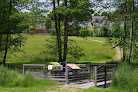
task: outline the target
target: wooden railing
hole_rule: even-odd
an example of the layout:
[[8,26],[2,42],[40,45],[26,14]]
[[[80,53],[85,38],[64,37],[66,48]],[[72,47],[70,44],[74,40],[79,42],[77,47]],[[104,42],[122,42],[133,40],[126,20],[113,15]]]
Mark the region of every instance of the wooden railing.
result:
[[[45,64],[23,64],[23,74],[25,74],[26,70],[29,70],[32,74],[34,77],[41,77],[39,76],[44,77],[45,77],[46,69]],[[39,71],[39,72],[35,72],[35,71]],[[43,72],[40,72],[41,70]],[[34,72],[31,72],[32,71]]]
[[[104,86],[105,89],[110,82],[111,84],[111,78],[113,74],[114,70],[116,66],[116,64],[106,64],[104,65],[98,66],[94,66],[94,82],[96,87]],[[97,84],[100,83],[100,85]]]
[[66,71],[65,69],[66,74],[65,72],[66,78],[66,82],[67,84],[71,82],[75,82],[79,81],[88,80],[90,81],[91,76],[90,78],[91,74],[91,72],[90,63],[88,64],[75,64],[77,65],[82,69],[76,70],[74,70],[67,66],[66,67]]

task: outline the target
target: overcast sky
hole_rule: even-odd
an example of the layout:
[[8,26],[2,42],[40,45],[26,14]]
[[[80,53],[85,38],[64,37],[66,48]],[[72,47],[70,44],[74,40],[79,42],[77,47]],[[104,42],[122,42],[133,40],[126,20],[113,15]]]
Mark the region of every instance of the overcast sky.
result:
[[[115,10],[115,8],[111,7],[108,9],[103,9],[102,5],[104,5],[108,3],[112,3],[113,0],[104,0],[99,4],[98,8],[96,5],[94,8],[92,8],[95,12],[96,13],[102,12],[107,11],[105,12],[110,12]],[[41,2],[47,2],[52,0],[38,0]],[[30,11],[23,9],[25,10],[21,10],[24,12],[28,12]],[[52,9],[52,7],[50,7],[47,9],[51,11]],[[96,0],[91,0],[93,2]]]

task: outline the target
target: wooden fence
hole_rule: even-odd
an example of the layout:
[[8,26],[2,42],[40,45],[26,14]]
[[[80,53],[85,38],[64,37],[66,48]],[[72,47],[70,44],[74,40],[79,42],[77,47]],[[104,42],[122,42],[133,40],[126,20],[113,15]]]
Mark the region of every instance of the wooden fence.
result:
[[[46,69],[45,64],[23,64],[23,74],[25,74],[26,70],[29,70],[34,77],[45,77],[46,75],[45,76],[46,72]],[[35,71],[40,71],[38,72]],[[33,71],[33,72],[32,73],[32,71]]]
[[111,84],[111,78],[113,74],[114,70],[116,66],[116,64],[106,64],[104,65],[98,66],[94,66],[94,82],[96,87],[100,87],[104,86],[105,89],[107,87],[110,82]]
[[66,74],[66,82],[67,84],[71,82],[75,82],[79,81],[88,80],[90,81],[91,77],[91,70],[90,65],[91,67],[90,63],[88,64],[75,64],[77,65],[82,69],[76,70],[74,70],[69,67],[66,65],[66,72],[65,70]]
[[90,66],[90,62],[89,64],[75,64],[81,68],[82,69],[77,70],[79,69],[71,69],[69,66],[65,65],[67,66],[62,68],[64,68],[63,71],[50,71],[47,77],[52,78],[50,79],[54,80],[67,83],[68,84],[71,82],[78,82],[86,80],[90,80],[91,73],[90,69],[91,70]]

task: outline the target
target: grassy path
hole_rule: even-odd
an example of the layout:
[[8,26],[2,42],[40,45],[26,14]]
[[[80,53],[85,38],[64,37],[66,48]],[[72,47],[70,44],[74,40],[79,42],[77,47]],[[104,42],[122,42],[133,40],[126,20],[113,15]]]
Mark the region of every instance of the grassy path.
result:
[[[120,47],[116,46],[115,48],[116,50],[116,54],[113,58],[112,60],[115,61],[117,61],[121,59],[123,55],[122,49]],[[99,40],[87,39],[89,40],[102,43],[106,43],[107,42]],[[113,44],[112,46],[114,46]]]

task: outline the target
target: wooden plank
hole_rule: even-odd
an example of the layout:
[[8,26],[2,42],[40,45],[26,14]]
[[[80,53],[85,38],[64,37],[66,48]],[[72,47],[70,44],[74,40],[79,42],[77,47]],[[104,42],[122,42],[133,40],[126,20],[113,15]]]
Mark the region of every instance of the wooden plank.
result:
[[[97,77],[101,77],[106,76],[104,74],[102,75],[97,75]],[[112,76],[112,74],[107,74],[107,76]]]
[[81,68],[82,67],[87,67],[87,65],[85,64],[75,64]]
[[89,74],[85,75],[87,74],[84,75],[80,74],[78,75],[73,75],[69,76],[69,79],[74,78],[85,77],[89,77],[91,75]]
[[105,81],[104,88],[106,88],[106,84],[107,78],[107,70],[105,66]]
[[23,64],[23,76],[25,73],[25,69]]
[[69,79],[70,82],[72,82],[75,81],[73,82],[77,81],[88,80],[88,78],[77,78],[75,79]]
[[91,79],[91,63],[89,63],[88,66],[88,73],[90,74],[89,77],[89,82]]
[[[80,73],[80,75],[87,75],[91,73],[89,73]],[[76,76],[76,74],[70,74],[67,76]],[[78,75],[78,74],[77,73],[77,75]]]
[[88,71],[90,69],[88,68],[81,68],[80,71]]
[[65,73],[66,77],[66,84],[69,84],[69,80],[68,76],[69,78],[68,66],[66,65]]
[[45,66],[45,64],[22,64],[25,66]]
[[104,73],[106,71],[104,70],[97,70],[97,73]]
[[[105,77],[105,76],[101,77],[97,77],[97,80],[104,79],[105,79]],[[111,79],[111,76],[107,76],[106,78],[109,79]]]
[[97,86],[97,66],[95,66],[94,69],[94,81],[96,88]]
[[69,80],[70,80],[81,79],[79,80],[86,78],[84,79],[89,79],[89,77],[87,76],[83,76],[85,77],[77,77],[69,78]]

